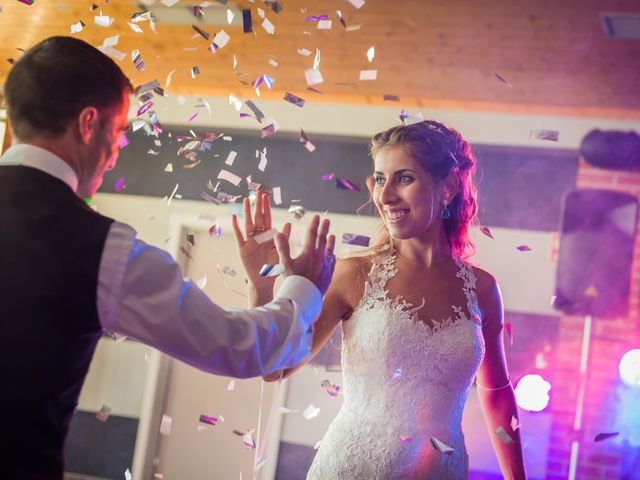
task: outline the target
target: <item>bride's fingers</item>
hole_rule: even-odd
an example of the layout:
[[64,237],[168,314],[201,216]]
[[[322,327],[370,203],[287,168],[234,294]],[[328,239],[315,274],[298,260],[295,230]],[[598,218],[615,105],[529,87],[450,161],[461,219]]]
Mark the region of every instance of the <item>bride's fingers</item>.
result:
[[245,223],[245,229],[247,236],[252,236],[255,230],[253,221],[251,217],[251,207],[249,198],[245,198],[243,201],[243,207]]
[[272,225],[272,221],[270,201],[270,196],[265,193],[262,198],[263,202],[262,203],[263,218],[265,230],[271,229]]
[[235,213],[232,217],[232,223],[234,231],[237,244],[239,248],[243,246],[245,241],[242,232],[240,228],[238,219]]

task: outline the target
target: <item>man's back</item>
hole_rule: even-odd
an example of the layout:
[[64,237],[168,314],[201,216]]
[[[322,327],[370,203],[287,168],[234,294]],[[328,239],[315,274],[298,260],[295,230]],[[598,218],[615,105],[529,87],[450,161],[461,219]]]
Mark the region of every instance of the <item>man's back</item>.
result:
[[12,478],[59,478],[62,474],[63,464],[62,451],[65,437],[89,363],[102,330],[99,321],[96,303],[96,289],[102,251],[112,220],[95,213],[61,180],[31,167],[9,165],[0,167],[0,290],[0,374],[3,383],[0,398],[0,453],[0,459],[12,451],[11,457],[2,459],[3,473]]

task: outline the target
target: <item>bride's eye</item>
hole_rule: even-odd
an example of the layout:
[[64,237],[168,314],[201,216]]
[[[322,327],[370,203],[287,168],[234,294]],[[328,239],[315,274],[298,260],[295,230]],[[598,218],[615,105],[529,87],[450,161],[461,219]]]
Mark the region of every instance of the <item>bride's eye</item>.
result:
[[399,183],[411,183],[414,179],[412,176],[406,175],[400,175],[398,179]]
[[383,185],[385,181],[384,177],[376,176],[378,177],[374,177],[374,183],[377,185]]

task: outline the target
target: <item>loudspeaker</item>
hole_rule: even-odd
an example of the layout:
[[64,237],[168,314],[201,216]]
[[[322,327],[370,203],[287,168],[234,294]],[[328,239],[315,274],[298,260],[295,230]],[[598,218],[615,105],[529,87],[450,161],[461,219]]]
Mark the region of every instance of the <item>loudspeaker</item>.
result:
[[614,191],[589,189],[572,191],[564,198],[560,244],[558,258],[554,307],[568,314],[583,315],[591,315],[601,317],[626,317],[628,309],[632,259],[638,217],[638,201],[636,197],[629,194]]
[[583,138],[580,147],[580,155],[590,164],[597,167],[609,169],[639,171],[640,169],[640,135],[632,131],[627,132],[592,130]]

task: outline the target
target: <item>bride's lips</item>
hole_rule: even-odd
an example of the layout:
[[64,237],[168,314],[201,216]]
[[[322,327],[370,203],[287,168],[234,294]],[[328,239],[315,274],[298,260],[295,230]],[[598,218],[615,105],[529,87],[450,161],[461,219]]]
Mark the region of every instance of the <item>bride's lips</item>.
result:
[[409,211],[408,209],[398,209],[396,210],[385,210],[385,216],[389,223],[397,223],[401,221],[406,215]]

